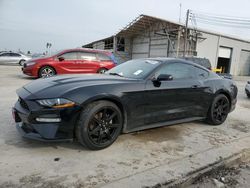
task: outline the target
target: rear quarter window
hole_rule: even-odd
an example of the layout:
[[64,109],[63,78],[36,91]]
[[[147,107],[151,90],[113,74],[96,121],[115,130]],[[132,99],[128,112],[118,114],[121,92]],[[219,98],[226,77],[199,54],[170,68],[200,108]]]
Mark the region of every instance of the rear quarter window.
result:
[[200,79],[205,79],[209,77],[209,72],[205,70],[198,67],[195,67],[195,73],[197,78]]
[[111,59],[108,55],[100,53],[97,53],[97,56],[99,60],[104,61],[110,61]]

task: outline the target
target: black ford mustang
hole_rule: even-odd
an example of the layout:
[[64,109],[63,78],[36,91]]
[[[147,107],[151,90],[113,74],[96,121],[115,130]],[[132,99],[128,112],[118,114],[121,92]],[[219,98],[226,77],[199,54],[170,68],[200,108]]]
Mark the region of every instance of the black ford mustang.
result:
[[128,61],[110,70],[104,74],[55,76],[50,78],[39,79],[28,84],[17,90],[19,98],[13,109],[13,114],[19,131],[25,137],[40,140],[51,141],[72,139],[76,137],[80,143],[90,149],[102,149],[112,144],[117,138],[120,133],[125,133],[139,130],[197,120],[206,120],[209,124],[218,125],[222,123],[226,120],[228,113],[234,109],[236,104],[237,88],[232,80],[224,79],[203,67],[180,59],[160,58],[153,58],[149,59],[141,59]]

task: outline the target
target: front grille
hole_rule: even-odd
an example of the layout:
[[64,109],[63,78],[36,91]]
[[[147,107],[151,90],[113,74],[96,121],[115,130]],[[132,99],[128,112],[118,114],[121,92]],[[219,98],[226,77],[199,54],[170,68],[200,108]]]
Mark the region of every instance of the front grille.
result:
[[27,104],[23,99],[19,98],[19,102],[22,107],[27,110],[29,110],[29,108]]

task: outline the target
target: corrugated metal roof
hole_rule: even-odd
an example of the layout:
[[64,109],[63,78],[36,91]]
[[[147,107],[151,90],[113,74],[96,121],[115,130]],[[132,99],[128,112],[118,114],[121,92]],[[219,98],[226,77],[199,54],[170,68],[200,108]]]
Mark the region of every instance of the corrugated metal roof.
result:
[[[152,26],[153,25],[157,22],[162,22],[166,24],[171,25],[171,28],[179,28],[179,26],[184,27],[186,26],[184,24],[155,17],[147,15],[141,14],[135,19],[115,34],[115,36],[119,36],[130,37],[137,35],[141,35],[145,33],[145,30]],[[250,41],[244,39],[229,35],[216,32],[198,28],[195,28],[198,32],[201,32],[214,35],[220,36],[231,39],[241,41],[243,42],[250,43]],[[114,36],[112,36],[110,37],[93,42],[90,43],[83,46],[85,46],[97,42],[106,40],[112,37]],[[193,30],[195,29],[191,27],[189,27],[189,29]]]
[[149,28],[155,24],[157,22],[161,21],[167,24],[172,26],[172,28],[176,28],[177,29],[180,24],[179,24],[169,21],[164,20],[154,17],[142,14],[143,15],[140,15],[126,26],[122,29],[115,35],[120,36],[128,36],[139,35],[146,32],[144,31]]

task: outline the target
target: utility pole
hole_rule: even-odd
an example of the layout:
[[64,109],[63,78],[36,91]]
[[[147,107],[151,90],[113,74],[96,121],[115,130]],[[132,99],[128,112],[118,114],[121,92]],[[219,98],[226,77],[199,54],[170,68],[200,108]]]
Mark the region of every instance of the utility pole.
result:
[[181,18],[182,8],[182,4],[180,2],[179,7],[179,23],[181,23]]
[[178,31],[177,44],[176,57],[179,57],[180,45],[180,40],[182,29],[181,25],[180,27],[179,25]]
[[184,48],[184,51],[183,56],[185,57],[186,56],[187,46],[188,31],[188,24],[190,11],[188,8],[186,15],[186,18],[185,31]]

